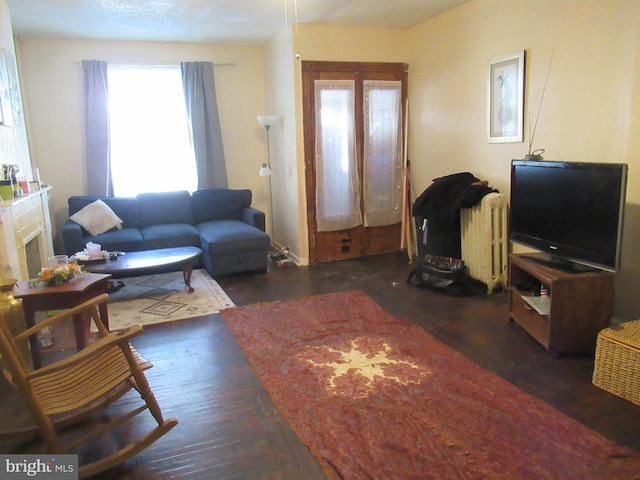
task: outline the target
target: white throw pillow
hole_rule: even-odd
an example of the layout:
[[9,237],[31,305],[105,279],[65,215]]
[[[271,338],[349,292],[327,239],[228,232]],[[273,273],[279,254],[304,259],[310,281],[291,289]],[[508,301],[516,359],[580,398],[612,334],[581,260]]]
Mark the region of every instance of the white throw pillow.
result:
[[69,218],[83,227],[92,235],[97,235],[105,232],[115,227],[122,229],[122,221],[113,211],[108,205],[101,200],[96,200],[83,208]]

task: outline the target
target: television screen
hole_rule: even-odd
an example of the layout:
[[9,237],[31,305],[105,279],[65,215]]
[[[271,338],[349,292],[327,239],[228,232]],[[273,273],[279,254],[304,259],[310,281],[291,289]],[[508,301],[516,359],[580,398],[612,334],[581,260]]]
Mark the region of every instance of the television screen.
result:
[[511,170],[510,239],[549,254],[551,261],[565,261],[568,266],[574,263],[611,271],[618,271],[619,264],[626,186],[627,164],[619,164],[513,160]]

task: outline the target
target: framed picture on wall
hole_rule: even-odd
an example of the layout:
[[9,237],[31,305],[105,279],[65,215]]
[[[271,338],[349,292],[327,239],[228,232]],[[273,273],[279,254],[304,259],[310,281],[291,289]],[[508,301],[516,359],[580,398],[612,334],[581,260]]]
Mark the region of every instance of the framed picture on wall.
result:
[[524,78],[525,50],[491,60],[488,69],[487,102],[487,131],[489,143],[508,143],[523,142]]
[[14,125],[23,125],[24,121],[24,117],[22,109],[22,103],[20,91],[20,87],[18,77],[16,58],[10,51],[6,51],[6,57],[9,91],[11,103],[13,122]]

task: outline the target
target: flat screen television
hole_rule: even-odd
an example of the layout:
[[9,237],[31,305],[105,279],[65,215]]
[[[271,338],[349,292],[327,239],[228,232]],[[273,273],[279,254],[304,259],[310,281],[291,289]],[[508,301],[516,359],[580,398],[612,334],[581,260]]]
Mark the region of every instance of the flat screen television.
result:
[[592,268],[615,272],[620,269],[620,257],[628,166],[624,164],[513,160],[511,167],[511,183],[509,235],[511,240],[541,251],[543,255],[532,255],[533,259],[566,271],[581,271]]

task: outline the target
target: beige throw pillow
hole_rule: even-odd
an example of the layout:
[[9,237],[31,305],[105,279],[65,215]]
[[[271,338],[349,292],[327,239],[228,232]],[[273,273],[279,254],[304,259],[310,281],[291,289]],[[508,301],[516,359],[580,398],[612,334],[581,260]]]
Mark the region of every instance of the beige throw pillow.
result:
[[101,200],[96,200],[83,208],[69,218],[83,227],[92,235],[97,235],[105,232],[115,227],[122,229],[122,221],[113,211],[108,205]]

